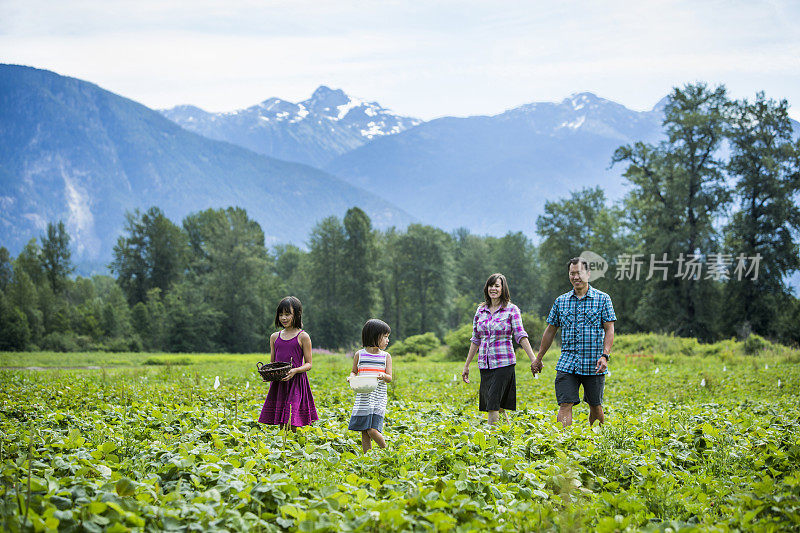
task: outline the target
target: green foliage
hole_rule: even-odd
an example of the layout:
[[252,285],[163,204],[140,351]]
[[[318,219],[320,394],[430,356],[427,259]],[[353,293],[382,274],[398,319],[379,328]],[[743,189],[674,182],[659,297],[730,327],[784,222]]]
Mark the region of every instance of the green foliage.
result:
[[[664,128],[668,138],[656,146],[639,143],[618,148],[613,157],[614,163],[626,161],[629,165],[623,174],[633,187],[625,200],[630,223],[639,244],[639,253],[660,258],[665,254],[673,260],[692,257],[699,251],[706,254],[718,249],[714,225],[717,215],[722,214],[730,200],[730,191],[724,182],[724,163],[719,157],[726,126],[726,115],[730,106],[724,87],[709,89],[703,82],[674,89],[665,110]],[[709,341],[719,333],[714,288],[707,278],[682,281],[674,272],[665,279],[659,275],[645,281],[641,299],[636,311],[639,324],[658,324],[654,329]]]
[[448,332],[445,336],[444,340],[448,348],[446,353],[448,360],[466,360],[471,342],[472,332],[472,323],[468,323]]
[[388,351],[393,355],[410,355],[427,356],[442,344],[433,332],[427,332],[421,335],[412,335],[400,342],[393,343],[391,347]]
[[796,200],[800,185],[800,146],[793,139],[792,126],[786,101],[777,102],[766,98],[763,92],[757,94],[755,101],[736,101],[730,122],[729,138],[733,149],[727,169],[736,180],[734,191],[739,208],[733,215],[725,230],[725,245],[731,256],[760,257],[758,277],[734,273],[726,287],[726,317],[730,331],[744,326],[766,335],[786,337],[788,332],[781,327],[778,318],[794,299],[784,281],[787,275],[800,267],[800,249],[797,238],[800,233],[800,208]]
[[[613,359],[613,373],[606,383],[606,424],[589,429],[585,406],[575,407],[576,423],[564,430],[555,422],[551,364],[539,380],[524,372],[517,372],[518,410],[492,431],[477,408],[478,377],[469,384],[453,379],[464,363],[396,360],[385,429],[388,448],[361,455],[360,434],[346,430],[353,396],[344,381],[352,362],[344,356],[316,354],[310,378],[321,420],[294,433],[256,423],[267,390],[253,370],[255,356],[119,354],[118,367],[99,370],[1,371],[4,407],[0,422],[1,527],[5,530],[155,530],[429,531],[446,530],[539,531],[794,530],[800,507],[800,487],[796,392],[800,383],[798,366],[771,356],[735,368],[719,358],[698,356],[659,360],[657,374],[649,361]],[[0,361],[9,366],[63,364],[62,354],[0,355]],[[75,359],[92,365],[89,354],[74,354]],[[220,376],[221,387],[213,389],[215,376]]]
[[42,341],[42,348],[46,350],[61,352],[72,352],[80,350],[76,335],[71,332],[64,333],[55,331],[45,336]]
[[42,269],[54,293],[60,293],[64,289],[70,274],[75,270],[71,262],[71,252],[69,248],[70,238],[61,220],[56,224],[48,223],[46,235],[41,238],[42,244],[40,258]]
[[114,248],[114,259],[109,266],[112,273],[116,274],[118,282],[123,289],[131,306],[144,301],[148,291],[156,287],[166,293],[174,282],[179,280],[187,266],[188,243],[187,236],[179,227],[172,223],[158,207],[152,207],[142,214],[137,208],[133,213],[126,213],[125,235],[120,236]]
[[751,334],[743,341],[744,352],[749,355],[755,355],[771,347],[773,344],[757,334]]
[[18,308],[10,305],[0,291],[0,350],[13,351],[20,351],[25,350],[29,342],[31,334],[26,315]]

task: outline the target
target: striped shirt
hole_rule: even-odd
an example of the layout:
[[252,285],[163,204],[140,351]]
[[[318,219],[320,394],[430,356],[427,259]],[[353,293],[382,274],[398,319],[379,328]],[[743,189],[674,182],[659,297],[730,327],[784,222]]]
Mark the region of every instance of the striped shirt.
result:
[[[351,414],[351,418],[356,417],[365,417],[375,415],[384,418],[388,399],[386,382],[379,380],[377,388],[368,393],[356,393],[355,402]],[[357,353],[358,359],[358,375],[372,375],[376,376],[384,372],[386,368],[387,352],[381,350],[378,354],[372,354],[361,348]]]
[[512,342],[512,337],[517,343],[529,336],[524,329],[520,311],[516,305],[510,303],[498,309],[492,314],[484,303],[478,307],[474,316],[471,342],[479,347],[478,356],[478,365],[480,369],[492,369],[516,364],[516,359]]
[[589,286],[587,293],[583,298],[578,298],[573,291],[561,295],[556,299],[546,320],[548,324],[562,328],[561,337],[561,353],[555,370],[574,374],[592,375],[596,373],[596,363],[603,353],[605,332],[603,328],[603,323],[617,321],[611,300],[608,294]]

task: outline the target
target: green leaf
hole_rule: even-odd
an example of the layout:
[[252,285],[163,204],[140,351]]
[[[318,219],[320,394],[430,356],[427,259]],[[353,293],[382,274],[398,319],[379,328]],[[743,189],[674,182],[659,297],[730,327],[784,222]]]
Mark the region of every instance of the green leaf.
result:
[[123,497],[130,496],[134,495],[137,485],[133,481],[126,477],[120,479],[116,482],[115,489],[118,495]]

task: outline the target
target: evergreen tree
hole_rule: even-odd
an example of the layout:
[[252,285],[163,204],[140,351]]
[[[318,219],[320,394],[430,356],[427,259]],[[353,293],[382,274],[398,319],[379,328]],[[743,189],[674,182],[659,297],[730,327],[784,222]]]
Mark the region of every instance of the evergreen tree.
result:
[[304,314],[309,323],[309,327],[313,326],[314,342],[323,347],[334,348],[346,346],[358,342],[350,335],[352,326],[348,321],[351,312],[346,298],[344,278],[346,256],[345,251],[347,236],[344,227],[338,217],[331,216],[324,219],[313,228],[309,241],[309,291],[310,301]]
[[375,237],[369,217],[358,206],[348,210],[343,220],[345,233],[341,279],[342,295],[345,305],[345,317],[348,325],[346,335],[354,342],[358,342],[362,326],[373,314],[376,309],[377,297],[376,272],[377,270]]
[[0,247],[0,292],[5,291],[12,279],[13,275],[13,268],[9,251],[4,247]]
[[401,286],[401,301],[404,306],[405,323],[402,332],[402,336],[424,333],[430,331],[442,337],[449,312],[449,304],[452,288],[452,243],[448,234],[437,228],[418,224],[411,224],[405,234],[400,235],[397,243],[398,253],[399,273],[403,282]]
[[41,237],[42,244],[40,255],[40,261],[46,277],[54,293],[59,294],[63,292],[69,276],[74,270],[71,260],[71,252],[69,248],[70,238],[61,220],[56,224],[48,223],[46,235]]

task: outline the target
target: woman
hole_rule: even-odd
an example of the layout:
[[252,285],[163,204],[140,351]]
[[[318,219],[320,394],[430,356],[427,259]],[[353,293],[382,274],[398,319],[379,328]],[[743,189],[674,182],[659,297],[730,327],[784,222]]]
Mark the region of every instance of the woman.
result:
[[464,382],[469,383],[469,365],[476,354],[481,375],[479,409],[488,413],[488,423],[494,426],[498,421],[501,412],[508,421],[506,410],[516,410],[516,392],[515,369],[516,359],[513,347],[512,338],[523,348],[531,361],[531,369],[534,374],[534,354],[523,325],[519,308],[510,301],[510,293],[505,276],[496,272],[488,278],[484,287],[485,301],[478,307],[474,316],[471,343],[462,375]]

